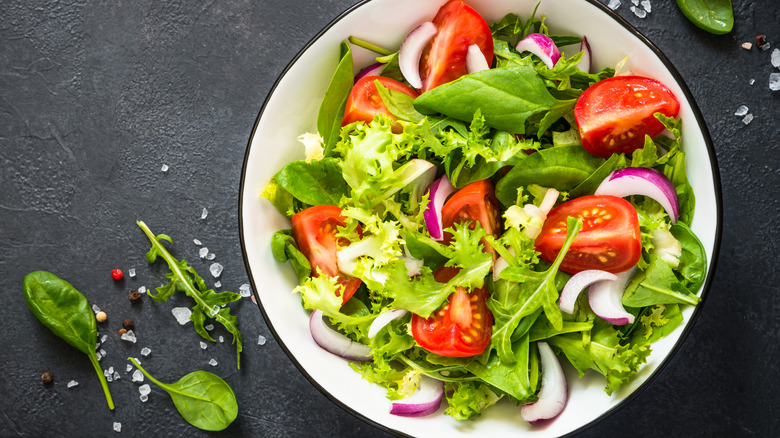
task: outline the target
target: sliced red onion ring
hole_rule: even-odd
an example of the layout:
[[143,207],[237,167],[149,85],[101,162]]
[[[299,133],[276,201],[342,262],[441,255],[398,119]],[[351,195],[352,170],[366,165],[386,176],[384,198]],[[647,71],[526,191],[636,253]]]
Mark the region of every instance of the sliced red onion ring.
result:
[[676,223],[679,217],[679,204],[675,188],[664,174],[652,168],[630,167],[614,171],[606,178],[595,191],[595,195],[611,195],[622,197],[633,195],[640,195],[647,196],[659,202],[671,218],[672,223]]
[[418,89],[422,88],[422,81],[420,77],[419,70],[420,59],[424,48],[429,41],[435,36],[438,30],[432,22],[424,22],[409,33],[399,49],[398,57],[399,67],[402,74],[412,87]]
[[586,73],[590,73],[592,61],[591,49],[586,37],[583,34],[582,41],[580,47],[580,51],[583,52],[583,56],[577,66],[580,70]]
[[417,392],[405,399],[393,402],[390,410],[390,414],[408,417],[418,417],[427,415],[436,412],[440,406],[444,396],[444,387],[443,382],[426,376],[421,376]]
[[589,289],[588,296],[590,308],[597,316],[614,325],[624,325],[633,323],[634,319],[634,315],[626,311],[621,302],[623,293],[636,268],[635,267],[627,271],[617,274],[617,281],[604,281],[595,283]]
[[370,354],[371,350],[367,345],[361,344],[350,339],[329,327],[323,319],[323,314],[321,310],[314,310],[310,317],[309,326],[312,337],[318,345],[329,352],[349,360],[360,361],[371,361],[371,356]]
[[383,313],[382,313],[374,319],[372,323],[369,328],[368,335],[369,338],[374,338],[379,331],[392,321],[398,319],[402,317],[408,313],[408,311],[403,309],[392,309],[388,311]]
[[446,174],[439,179],[433,182],[429,189],[429,197],[428,206],[424,213],[424,217],[429,233],[434,240],[439,241],[443,240],[443,229],[441,214],[441,210],[446,200],[455,190],[449,181]]
[[379,76],[384,68],[386,64],[381,63],[377,62],[363,69],[355,75],[354,81],[356,82],[360,79],[365,76]]
[[559,50],[550,37],[546,35],[537,33],[532,33],[517,43],[516,50],[521,53],[528,51],[539,57],[549,69],[552,69],[562,55]]
[[560,295],[559,306],[560,310],[573,315],[575,303],[581,291],[595,283],[603,281],[613,282],[619,279],[616,275],[602,270],[586,270],[575,274],[569,280],[564,287]]
[[538,395],[538,400],[534,403],[524,405],[521,410],[521,418],[525,421],[533,423],[542,420],[547,420],[557,417],[563,410],[566,404],[568,396],[568,387],[566,379],[559,361],[549,345],[545,342],[539,341],[537,345],[540,354],[542,373],[541,388]]
[[466,60],[467,71],[470,73],[486,70],[490,68],[486,58],[477,44],[473,44],[468,47],[467,51]]

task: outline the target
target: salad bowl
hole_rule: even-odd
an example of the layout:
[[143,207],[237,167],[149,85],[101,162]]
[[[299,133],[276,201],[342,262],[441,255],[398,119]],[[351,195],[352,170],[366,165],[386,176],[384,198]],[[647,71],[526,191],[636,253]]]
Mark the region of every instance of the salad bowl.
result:
[[[291,293],[299,281],[291,268],[275,261],[271,252],[271,236],[277,230],[289,228],[291,223],[260,195],[273,176],[285,163],[304,158],[304,148],[296,139],[301,133],[316,132],[317,111],[339,59],[339,44],[352,36],[395,50],[409,32],[422,22],[430,20],[444,1],[394,0],[372,0],[359,3],[335,19],[292,60],[276,82],[258,116],[246,151],[240,190],[240,235],[245,262],[261,312],[282,348],[305,376],[330,399],[357,416],[379,427],[401,435],[425,437],[431,436],[560,436],[579,430],[613,411],[657,375],[686,335],[701,305],[683,309],[684,322],[673,332],[655,343],[646,363],[632,380],[611,395],[605,394],[603,376],[588,373],[581,379],[574,368],[563,364],[570,390],[567,405],[558,418],[542,426],[534,426],[521,420],[518,406],[500,402],[473,421],[457,421],[439,411],[426,417],[412,418],[391,415],[385,389],[366,381],[350,367],[347,361],[318,347],[310,334],[308,312],[302,308],[299,296]],[[615,66],[627,57],[624,69],[662,81],[680,100],[680,117],[683,121],[682,144],[686,153],[688,178],[696,197],[696,208],[691,227],[702,243],[708,259],[707,277],[698,295],[703,298],[712,279],[720,238],[721,216],[720,184],[714,150],[702,117],[687,87],[668,59],[648,40],[630,25],[596,0],[468,0],[469,4],[491,24],[510,12],[529,18],[538,2],[537,16],[544,15],[552,34],[586,35],[593,53],[593,70]],[[353,46],[355,70],[373,63],[374,53]]]

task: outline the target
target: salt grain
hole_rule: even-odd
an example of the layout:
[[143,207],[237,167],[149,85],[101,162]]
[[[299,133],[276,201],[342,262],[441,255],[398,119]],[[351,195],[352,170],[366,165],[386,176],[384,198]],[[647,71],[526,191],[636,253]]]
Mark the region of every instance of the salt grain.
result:
[[639,0],[632,0],[630,1],[634,4],[632,5],[638,6],[639,4]]
[[749,83],[751,86],[754,85],[755,81],[755,79],[751,78],[749,81]]
[[135,333],[132,331],[134,330],[130,330],[120,336],[121,339],[132,343],[136,343],[137,339]]
[[249,297],[251,294],[251,289],[249,284],[247,283],[243,283],[239,288],[239,292],[242,297]]
[[254,304],[258,304],[257,303],[255,295],[251,295],[250,298],[250,299]]
[[148,347],[144,347],[143,349],[142,347],[141,354],[144,356],[148,356],[151,352],[151,351]]
[[204,257],[208,260],[214,260],[216,257],[217,256],[213,253],[209,253]]
[[147,289],[145,286],[140,286],[137,290],[140,294],[146,293]]
[[763,51],[769,50],[770,48],[770,43],[768,42],[766,43],[760,47]]
[[196,245],[201,246],[202,244],[202,242],[198,239],[193,239],[193,243]]
[[219,263],[212,263],[214,264],[210,265],[209,270],[211,274],[214,278],[217,278],[221,276],[223,270],[223,266]]
[[71,380],[71,381],[67,383],[67,388],[71,388],[77,386],[78,384],[78,382],[74,380]]
[[102,360],[102,355],[98,352],[96,352],[96,357],[98,361]]
[[741,47],[746,50],[751,50],[752,48],[752,43],[748,42],[746,42],[742,44]]
[[777,91],[780,90],[780,73],[771,73],[769,77],[769,89],[773,91]]
[[219,336],[218,339],[219,342],[222,343],[224,342],[224,338],[223,336]]
[[192,313],[190,309],[186,307],[176,307],[171,310],[172,314],[180,325],[185,325],[191,319],[189,319]]
[[142,402],[147,402],[148,400],[148,395],[140,395],[139,398]]
[[132,371],[133,368],[131,364],[127,364],[126,367],[126,372],[128,372]]
[[259,335],[258,338],[257,344],[259,345],[263,345],[266,343],[267,339],[263,335]]
[[780,68],[780,49],[776,48],[772,51],[771,56],[771,63],[774,67],[779,68]]
[[652,12],[651,11],[651,2],[648,0],[644,0],[640,2],[644,10],[648,13]]
[[99,352],[99,353],[102,357],[106,357],[107,355],[106,351],[104,349],[100,349]]
[[161,171],[163,172],[167,172],[169,170],[169,166],[167,164],[163,164],[161,167]]
[[214,328],[213,324],[207,324],[203,327],[207,330],[209,330],[209,331],[214,329]]
[[109,367],[107,371],[108,371],[109,374],[113,374],[114,373],[114,369],[112,365],[111,367]]
[[117,380],[121,378],[120,374],[118,372],[114,372],[113,377],[114,380]]
[[200,344],[200,348],[204,350],[207,349],[207,345],[208,346],[205,342],[201,341]]
[[207,363],[212,366],[217,366],[218,362],[213,358]]
[[749,108],[747,106],[743,105],[740,105],[737,110],[734,114],[736,116],[745,116],[748,112]]
[[620,0],[610,0],[609,4],[607,5],[610,9],[615,10],[621,5],[621,4]]
[[635,6],[633,6],[629,9],[639,18],[645,18],[647,14],[647,12],[643,9],[639,8]]
[[204,206],[203,210],[202,208],[201,219],[206,219],[208,215],[208,211]]
[[754,118],[755,117],[751,114],[747,114],[742,120],[742,122],[746,125],[750,124]]
[[96,314],[100,312],[102,310],[95,304],[93,304],[92,307],[93,310]]
[[108,338],[108,335],[103,335],[101,338],[101,343],[105,343]]
[[129,267],[128,272],[129,277],[134,278],[136,275],[136,269],[134,268],[130,268]]
[[144,381],[144,377],[143,373],[139,370],[135,370],[132,375],[131,378],[132,382],[142,382]]
[[220,281],[218,281],[214,283],[214,288],[220,288],[222,286]]
[[139,393],[142,395],[146,395],[150,394],[151,390],[150,385],[148,384],[143,384],[138,387]]
[[111,375],[106,375],[105,378],[106,376],[106,381],[109,382],[113,382],[113,376]]
[[122,426],[123,425],[119,422],[114,422],[113,425],[113,430],[116,432],[121,432]]
[[199,250],[199,255],[202,259],[206,257],[209,253],[209,251],[207,247],[201,247]]

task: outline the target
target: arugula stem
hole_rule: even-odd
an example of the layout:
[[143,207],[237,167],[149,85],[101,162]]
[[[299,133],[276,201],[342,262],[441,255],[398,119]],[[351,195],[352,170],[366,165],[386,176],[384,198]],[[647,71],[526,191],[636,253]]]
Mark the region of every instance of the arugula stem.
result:
[[109,389],[107,383],[106,379],[103,373],[103,371],[97,359],[96,355],[94,353],[90,354],[87,354],[98,376],[106,398],[108,405],[111,410],[115,409],[114,403]]
[[463,372],[464,370],[462,366],[451,366],[445,367],[435,370],[431,370],[423,367],[414,361],[402,355],[397,358],[413,369],[425,375],[434,379],[446,382],[457,382],[475,380],[480,379],[476,376],[454,378],[442,376],[440,373],[443,371],[450,371],[450,370]]
[[354,37],[355,36],[351,36],[347,39],[350,43],[362,48],[372,51],[383,56],[387,56],[393,54],[393,52],[375,45],[371,43],[364,41]]

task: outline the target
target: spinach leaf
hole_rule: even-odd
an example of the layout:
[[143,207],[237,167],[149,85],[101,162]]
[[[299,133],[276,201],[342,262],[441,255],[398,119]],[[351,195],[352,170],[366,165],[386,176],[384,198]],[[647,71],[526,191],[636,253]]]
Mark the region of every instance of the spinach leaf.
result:
[[109,408],[114,410],[114,404],[102,369],[97,359],[95,348],[97,341],[97,327],[95,317],[86,298],[68,282],[59,278],[54,274],[44,271],[35,271],[26,275],[23,282],[23,291],[28,307],[41,323],[66,342],[88,356],[100,380]]
[[396,117],[401,120],[418,123],[425,117],[414,108],[413,104],[414,98],[402,92],[389,89],[383,85],[380,81],[376,80],[375,84],[378,93],[389,112]]
[[340,60],[325,94],[319,109],[317,123],[318,130],[324,141],[324,155],[329,156],[340,135],[341,125],[345,109],[345,104],[354,83],[352,54],[348,43],[342,42],[340,48]]
[[687,179],[685,168],[685,154],[681,151],[679,151],[671,157],[663,168],[663,172],[669,179],[675,187],[680,207],[680,212],[679,221],[690,224],[693,217],[695,205],[695,194]]
[[[575,100],[558,100],[552,96],[539,76],[531,65],[514,65],[506,68],[499,68],[480,71],[463,76],[453,81],[439,86],[421,95],[414,100],[415,109],[423,113],[440,113],[461,120],[472,120],[477,110],[481,111],[487,125],[493,128],[513,133],[524,134],[528,132],[538,135],[545,132],[556,119],[574,107]],[[545,117],[549,112],[558,117]]]
[[669,228],[672,235],[682,244],[682,253],[680,259],[680,263],[676,270],[683,278],[686,283],[687,289],[696,293],[703,283],[706,275],[707,264],[706,255],[703,246],[697,237],[688,226],[681,222],[679,222]]
[[171,243],[172,239],[164,234],[155,236],[144,222],[136,221],[139,226],[153,245],[145,256],[149,263],[154,263],[159,255],[165,260],[171,272],[164,276],[170,280],[168,284],[156,288],[157,295],[148,290],[147,294],[157,302],[166,302],[177,290],[184,292],[196,302],[190,317],[198,334],[209,341],[216,342],[206,330],[204,324],[207,317],[212,318],[219,323],[234,336],[232,343],[236,345],[237,351],[237,368],[240,368],[240,354],[242,350],[242,337],[238,327],[238,322],[236,316],[230,313],[230,308],[222,306],[240,299],[241,295],[236,293],[226,292],[217,293],[212,289],[208,289],[203,278],[199,276],[193,267],[189,266],[185,260],[180,261],[173,257],[161,242],[165,240]]
[[622,302],[624,306],[636,308],[660,304],[688,304],[695,305],[700,301],[699,297],[678,280],[670,266],[660,258],[651,254],[648,269],[641,271],[632,278],[623,295]]
[[612,154],[609,158],[590,175],[573,189],[569,193],[571,199],[587,195],[592,195],[598,187],[609,175],[612,171],[626,167],[626,159],[624,154]]
[[514,205],[516,201],[518,188],[531,184],[536,184],[546,187],[553,187],[560,191],[569,191],[584,181],[604,163],[605,159],[593,156],[578,145],[543,149],[530,155],[517,163],[496,185],[496,196],[503,205],[507,206]]
[[349,191],[341,172],[341,168],[333,158],[324,158],[320,160],[315,160],[308,162],[301,160],[291,162],[287,164],[273,177],[273,181],[294,197],[308,205],[339,205],[342,196],[347,196]]
[[260,196],[269,200],[272,204],[280,213],[289,218],[295,213],[295,204],[294,197],[286,190],[283,187],[272,180],[264,189]]
[[190,424],[202,430],[217,431],[225,429],[236,419],[238,411],[237,401],[233,390],[225,381],[215,374],[201,370],[190,373],[182,377],[179,381],[169,384],[162,383],[153,377],[133,358],[127,358],[136,367],[150,380],[168,393],[181,416]]
[[677,4],[685,17],[698,27],[708,32],[715,34],[724,34],[731,31],[734,23],[733,10],[731,0],[677,0]]
[[276,231],[272,236],[271,247],[273,256],[278,262],[283,263],[289,259],[301,284],[311,275],[311,265],[309,261],[298,248],[297,243],[293,237],[290,229]]

